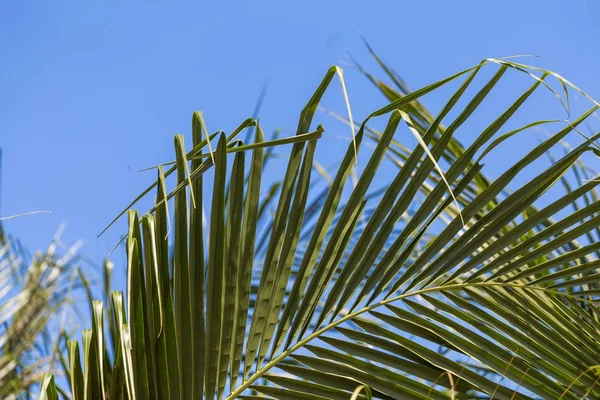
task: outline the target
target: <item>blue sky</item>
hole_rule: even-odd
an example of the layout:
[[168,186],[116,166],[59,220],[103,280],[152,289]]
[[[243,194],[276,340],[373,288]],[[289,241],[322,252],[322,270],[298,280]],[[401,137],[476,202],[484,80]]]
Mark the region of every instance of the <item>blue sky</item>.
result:
[[[83,253],[100,262],[124,231],[124,221],[99,239],[95,236],[131,199],[151,182],[155,174],[137,174],[130,171],[173,159],[173,135],[180,132],[189,136],[192,110],[203,110],[210,130],[230,130],[251,114],[264,80],[271,78],[260,118],[267,131],[282,127],[285,134],[293,134],[299,112],[331,64],[346,63],[346,50],[372,70],[376,70],[357,33],[361,31],[382,56],[416,89],[484,59],[524,53],[540,55],[535,64],[558,71],[596,98],[600,97],[600,57],[598,50],[600,3],[591,0],[469,1],[372,1],[304,1],[204,2],[196,1],[4,2],[0,9],[0,145],[3,155],[0,213],[7,215],[35,210],[52,210],[54,215],[39,215],[7,221],[6,226],[31,249],[44,248],[62,221],[68,224],[62,239],[68,243],[84,239]],[[380,95],[352,67],[345,67],[350,100],[358,120],[384,103]],[[323,114],[318,121],[336,127],[328,137],[330,145],[320,163],[329,165],[344,145],[338,136],[349,133]],[[324,105],[343,113],[341,92],[337,83],[324,99]]]

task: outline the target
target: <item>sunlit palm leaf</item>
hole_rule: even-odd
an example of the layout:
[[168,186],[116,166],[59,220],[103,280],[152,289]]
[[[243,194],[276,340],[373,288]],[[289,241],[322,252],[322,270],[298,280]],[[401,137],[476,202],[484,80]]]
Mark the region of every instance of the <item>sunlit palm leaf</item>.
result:
[[[83,380],[111,398],[242,398],[317,399],[367,398],[393,399],[499,398],[503,399],[600,397],[596,364],[600,355],[598,309],[598,265],[596,236],[599,219],[595,190],[598,180],[592,179],[540,206],[538,200],[577,166],[585,152],[597,153],[595,133],[519,186],[514,180],[598,110],[597,104],[562,127],[492,181],[484,176],[483,162],[493,149],[527,130],[552,120],[531,121],[516,130],[504,128],[537,90],[557,94],[545,80],[550,76],[558,77],[562,88],[582,92],[554,73],[510,62],[488,59],[471,68],[413,92],[382,62],[396,89],[368,76],[391,102],[361,123],[332,179],[324,189],[313,183],[313,158],[324,128],[310,132],[316,108],[338,69],[332,68],[302,112],[295,137],[267,142],[258,126],[254,145],[240,143],[235,136],[257,123],[245,121],[232,135],[217,134],[218,144],[201,156],[209,142],[199,140],[206,127],[200,113],[193,114],[194,149],[186,154],[180,138],[176,138],[176,162],[167,173],[177,172],[177,187],[169,194],[159,168],[157,204],[141,220],[130,210],[127,240],[128,274],[127,316],[122,295],[115,293],[116,329],[113,367],[96,347],[104,342],[99,319],[84,337],[84,366],[72,365],[73,377],[83,370]],[[511,72],[533,77],[532,84],[467,145],[460,144],[455,135]],[[266,146],[292,144],[283,179],[263,203],[275,208],[271,222],[259,199]],[[419,102],[423,96],[464,77],[436,118]],[[365,138],[376,142],[353,186],[348,180],[357,159],[365,154]],[[169,238],[166,201],[172,197],[175,203],[172,261],[168,255]],[[482,70],[496,67],[496,73],[467,99]],[[386,173],[384,187],[372,187],[386,160],[399,168]],[[209,203],[209,237],[204,241],[201,213],[204,202]],[[399,133],[418,136],[418,143],[411,151],[398,142]],[[202,175],[214,170],[212,192],[203,198]],[[387,126],[381,134],[367,125],[372,119],[388,115]],[[567,215],[562,211],[583,197],[586,205]],[[249,172],[240,149],[252,152]],[[446,128],[441,122],[451,115],[457,115]]]
[[[76,289],[73,273],[76,267],[75,247],[66,250],[64,255],[59,257],[60,240],[56,237],[45,253],[37,252],[31,260],[17,240],[4,232],[3,226],[0,225],[0,397],[4,399],[32,399],[44,372],[59,370],[57,353],[66,350],[65,336],[72,330],[57,324],[55,316],[70,300],[71,290]],[[45,385],[55,387],[54,381],[49,376],[43,379]],[[53,388],[48,392],[51,399],[57,389]]]

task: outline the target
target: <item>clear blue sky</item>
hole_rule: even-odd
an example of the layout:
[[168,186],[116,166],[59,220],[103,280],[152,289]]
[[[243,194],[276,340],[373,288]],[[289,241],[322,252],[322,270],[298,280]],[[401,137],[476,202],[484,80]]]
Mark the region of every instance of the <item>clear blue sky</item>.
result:
[[[374,67],[357,34],[359,29],[378,51],[415,89],[489,57],[531,53],[544,57],[536,63],[559,72],[597,98],[600,94],[598,39],[600,35],[600,3],[594,0],[462,1],[227,1],[190,1],[40,1],[36,2],[4,1],[0,7],[0,142],[3,152],[3,162],[0,212],[5,215],[35,210],[51,210],[56,214],[34,216],[7,221],[6,226],[32,249],[45,247],[62,220],[69,225],[63,237],[69,244],[80,238],[87,242],[82,251],[99,262],[125,230],[123,222],[99,240],[95,236],[107,222],[154,178],[154,174],[136,174],[129,171],[173,159],[173,133],[189,134],[192,110],[204,110],[210,130],[231,129],[251,113],[263,83],[270,75],[270,84],[260,120],[269,131],[279,126],[292,135],[300,110],[330,65],[344,62],[346,49],[365,64]],[[356,71],[346,68],[350,98],[358,119],[382,104],[382,99]],[[340,90],[337,83],[323,104],[343,112]],[[339,144],[335,131],[329,140]],[[320,117],[325,126],[332,120]]]

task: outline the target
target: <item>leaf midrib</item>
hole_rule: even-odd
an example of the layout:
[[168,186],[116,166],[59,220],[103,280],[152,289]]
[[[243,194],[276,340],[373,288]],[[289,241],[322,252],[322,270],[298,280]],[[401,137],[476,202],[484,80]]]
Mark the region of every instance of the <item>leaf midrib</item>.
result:
[[596,303],[592,300],[588,300],[559,291],[536,286],[495,282],[479,282],[477,283],[460,283],[420,289],[412,292],[399,295],[362,308],[332,322],[303,339],[299,341],[288,349],[273,359],[261,369],[257,371],[244,382],[224,400],[234,400],[267,372],[293,353],[321,335],[337,326],[362,314],[394,302],[422,294],[447,290],[458,290],[470,287],[497,287],[514,288],[546,292],[548,294],[560,296],[591,304]]

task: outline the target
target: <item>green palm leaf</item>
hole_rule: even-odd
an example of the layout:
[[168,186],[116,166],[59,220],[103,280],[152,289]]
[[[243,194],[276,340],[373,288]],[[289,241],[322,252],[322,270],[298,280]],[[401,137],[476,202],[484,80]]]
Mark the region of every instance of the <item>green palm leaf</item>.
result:
[[[127,240],[128,296],[114,295],[114,346],[105,357],[100,345],[109,346],[99,314],[84,338],[84,368],[77,363],[77,347],[71,343],[72,388],[79,393],[90,385],[107,398],[160,398],[391,399],[497,398],[506,399],[600,397],[596,364],[600,355],[598,309],[598,205],[594,179],[584,182],[580,158],[588,152],[599,154],[595,142],[600,133],[592,134],[520,186],[515,180],[580,126],[598,109],[597,103],[536,146],[493,181],[483,176],[483,162],[505,142],[516,140],[522,132],[557,120],[530,121],[518,128],[507,127],[540,90],[558,96],[546,78],[557,77],[566,98],[560,101],[570,113],[567,88],[586,94],[555,73],[510,61],[490,59],[412,93],[395,73],[376,57],[396,88],[366,74],[388,99],[390,104],[370,114],[356,132],[330,182],[322,189],[313,170],[314,156],[324,129],[320,125],[311,133],[316,108],[339,68],[332,67],[302,112],[295,137],[266,141],[258,123],[247,119],[231,135],[217,134],[218,145],[211,146],[202,114],[195,112],[192,123],[194,149],[186,154],[181,136],[176,138],[176,161],[166,174],[177,171],[177,186],[168,193],[160,165],[155,206],[140,219],[130,210]],[[457,140],[458,131],[514,72],[532,77],[532,83],[466,147]],[[291,145],[284,177],[261,202],[267,147]],[[422,97],[458,79],[464,79],[436,117],[420,103]],[[540,199],[557,185],[563,185],[569,171],[578,173],[579,185],[540,207]],[[353,186],[347,180],[364,154],[367,139],[376,143]],[[245,129],[256,127],[254,144],[246,144],[235,138]],[[381,134],[368,125],[372,118],[387,117],[387,126]],[[411,151],[397,140],[402,135],[416,136],[418,144]],[[496,73],[478,89],[474,88],[483,70],[496,68]],[[389,159],[397,169],[385,173],[383,187],[373,188]],[[174,229],[169,233],[167,200],[174,198]],[[205,196],[203,176],[212,173],[210,196]],[[207,229],[202,224],[203,209],[211,216]],[[565,214],[564,208],[574,205],[575,213]],[[441,122],[456,114],[447,128]],[[266,209],[275,207],[270,221]]]
[[[72,293],[81,285],[76,281],[78,268],[77,244],[69,249],[64,249],[58,234],[53,240],[45,252],[38,252],[32,257],[26,252],[16,238],[6,232],[0,223],[0,399],[27,399],[38,397],[34,393],[38,388],[43,375],[49,371],[56,372],[61,370],[60,363],[65,367],[67,358],[60,354],[67,350],[66,341],[73,330],[59,323],[57,314],[71,304]],[[47,388],[46,398],[54,399],[57,391],[64,393],[60,388],[55,389],[54,379],[49,375],[43,377],[43,387]]]

